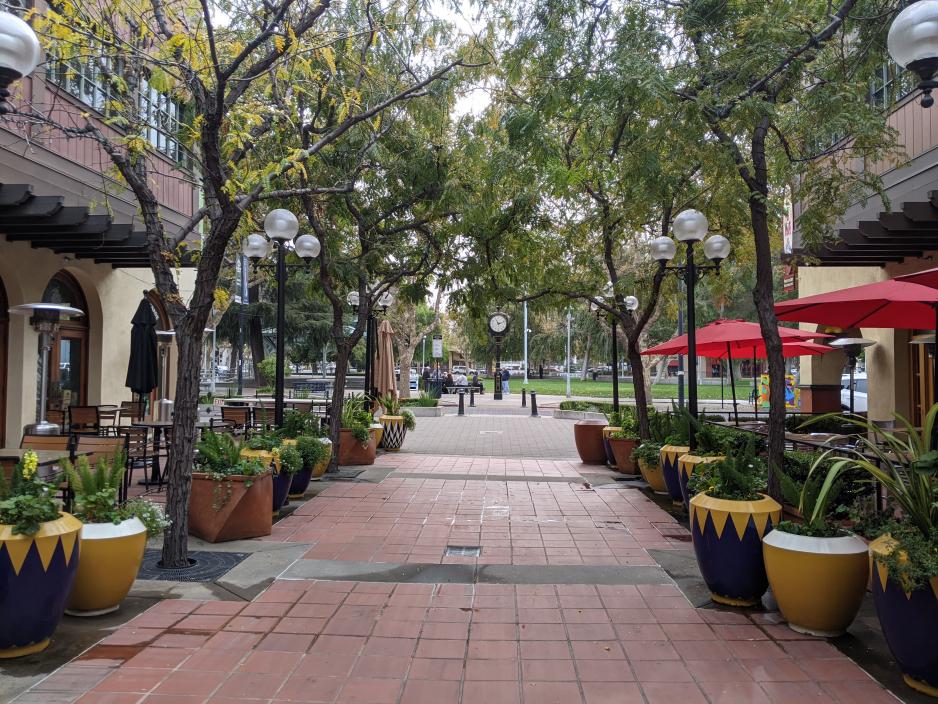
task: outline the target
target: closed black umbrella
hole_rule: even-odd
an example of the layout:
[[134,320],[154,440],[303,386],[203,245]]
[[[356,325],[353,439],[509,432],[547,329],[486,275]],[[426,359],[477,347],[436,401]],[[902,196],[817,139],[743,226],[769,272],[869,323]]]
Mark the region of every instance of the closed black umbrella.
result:
[[151,305],[148,299],[144,298],[139,305],[132,319],[132,326],[130,352],[128,367],[125,385],[135,393],[145,397],[157,386],[159,377],[156,326],[157,321]]

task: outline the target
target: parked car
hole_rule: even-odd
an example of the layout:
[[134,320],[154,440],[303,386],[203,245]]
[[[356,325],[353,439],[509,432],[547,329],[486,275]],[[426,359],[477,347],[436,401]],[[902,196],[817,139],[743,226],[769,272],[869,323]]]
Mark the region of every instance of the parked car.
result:
[[467,374],[467,367],[464,365],[454,365],[452,369],[452,374]]
[[[866,373],[856,373],[854,379],[854,412],[859,413],[866,413],[868,409],[868,401],[867,396],[868,386],[868,382]],[[849,410],[850,406],[849,374],[843,374],[841,382],[841,405],[844,410]]]

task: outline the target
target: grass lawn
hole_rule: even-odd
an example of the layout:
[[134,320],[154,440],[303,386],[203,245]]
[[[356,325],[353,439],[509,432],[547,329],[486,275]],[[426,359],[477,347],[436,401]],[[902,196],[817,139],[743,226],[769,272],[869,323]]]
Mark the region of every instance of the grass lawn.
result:
[[[571,395],[599,398],[612,398],[612,381],[598,381],[571,379]],[[526,389],[549,395],[566,395],[566,379],[530,379]],[[661,383],[653,386],[652,391],[655,399],[678,398],[678,387],[676,383]],[[721,399],[721,389],[719,385],[699,385],[698,390],[698,399]],[[737,397],[741,400],[747,399],[751,388],[751,382],[737,381]],[[629,382],[620,381],[619,388],[620,396],[627,398],[634,397],[633,385]],[[519,392],[524,378],[519,376],[510,378],[510,387],[513,392]],[[727,382],[724,392],[724,397],[730,400],[730,390]]]

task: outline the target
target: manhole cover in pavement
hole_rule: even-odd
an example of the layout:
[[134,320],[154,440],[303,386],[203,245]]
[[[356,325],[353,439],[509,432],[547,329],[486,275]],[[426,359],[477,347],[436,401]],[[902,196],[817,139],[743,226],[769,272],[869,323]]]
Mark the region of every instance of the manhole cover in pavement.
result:
[[183,569],[163,569],[158,564],[163,557],[160,549],[147,549],[137,576],[138,579],[190,582],[211,582],[224,575],[250,555],[250,553],[232,552],[197,551],[189,552],[191,566]]
[[444,550],[444,556],[467,557],[478,557],[481,553],[481,546],[464,546],[448,545]]

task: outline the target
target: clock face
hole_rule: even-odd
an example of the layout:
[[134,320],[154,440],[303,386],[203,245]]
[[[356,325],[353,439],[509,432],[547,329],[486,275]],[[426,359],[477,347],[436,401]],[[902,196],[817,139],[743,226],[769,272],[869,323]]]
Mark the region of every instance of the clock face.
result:
[[504,333],[508,325],[508,319],[506,315],[502,313],[495,313],[490,317],[489,324],[490,330],[495,334],[499,334]]

